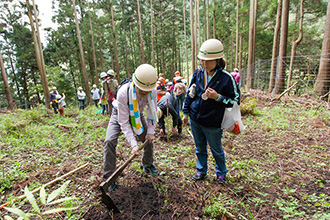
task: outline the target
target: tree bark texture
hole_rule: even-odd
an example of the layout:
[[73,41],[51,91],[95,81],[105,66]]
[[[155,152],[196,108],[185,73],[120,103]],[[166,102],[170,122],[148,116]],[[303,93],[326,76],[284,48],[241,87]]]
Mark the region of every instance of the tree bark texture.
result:
[[2,77],[5,87],[5,92],[8,104],[8,108],[9,110],[13,110],[14,106],[13,107],[13,102],[10,90],[7,76],[6,71],[5,69],[3,60],[1,50],[0,52],[0,64]]
[[273,44],[272,57],[271,70],[269,86],[268,91],[270,94],[273,90],[275,85],[276,69],[277,63],[277,59],[279,48],[279,36],[281,25],[281,18],[282,4],[282,0],[278,0],[277,13],[276,24],[274,30],[274,37]]
[[191,40],[192,56],[192,74],[195,71],[196,67],[196,54],[195,49],[196,51],[195,44],[195,38],[194,21],[194,15],[193,4],[193,0],[190,0],[190,13],[191,29]]
[[87,0],[88,10],[89,21],[90,31],[91,39],[93,54],[93,58],[95,73],[96,83],[99,87],[99,80],[97,68],[96,54],[95,50],[93,29],[91,20],[91,16],[89,4],[89,0]]
[[296,49],[296,48],[301,41],[303,37],[303,18],[304,14],[303,9],[303,1],[305,0],[301,0],[300,7],[300,15],[299,30],[299,34],[298,38],[294,41],[292,43],[291,55],[290,64],[289,72],[288,77],[287,84],[287,88],[291,87],[290,86],[292,75],[293,70],[293,66]]
[[187,43],[186,24],[186,11],[185,0],[183,0],[183,6],[184,22],[184,32],[185,46],[186,62],[187,79],[188,84],[189,82],[189,70],[188,55]]
[[328,1],[327,13],[326,18],[325,29],[323,39],[322,48],[319,71],[316,82],[314,86],[314,93],[321,96],[324,95],[329,92],[330,86],[330,1]]
[[118,82],[121,82],[120,77],[120,71],[119,67],[118,52],[117,46],[116,33],[114,17],[113,8],[112,0],[110,4],[111,17],[112,21],[113,35],[114,49],[115,53],[116,67],[117,78]]
[[[30,8],[30,5],[29,0],[26,0],[26,4],[28,11],[28,17],[29,17],[32,34],[34,45],[36,57],[37,65],[40,73],[41,81],[42,84],[46,107],[50,109],[50,104],[49,106],[50,101],[49,92],[46,74],[45,70],[45,66],[43,60],[43,55],[40,40],[39,33],[40,32],[36,33],[32,16],[32,12]],[[39,30],[38,26],[38,22],[36,12],[35,10],[35,14],[37,30]],[[34,5],[34,0],[33,3]],[[39,43],[38,41],[39,38]]]
[[142,59],[142,63],[145,63],[144,45],[143,41],[142,26],[140,11],[140,7],[139,0],[137,0],[137,5],[138,19],[139,27],[140,39],[141,47]]
[[248,52],[249,50],[248,59],[248,66],[247,85],[247,89],[252,88],[253,84],[254,72],[254,61],[255,41],[255,28],[256,24],[255,23],[255,16],[256,16],[255,12],[256,4],[256,0],[250,0],[250,15],[249,34],[249,47]]
[[280,39],[279,58],[278,68],[278,72],[276,82],[276,87],[275,89],[276,93],[280,93],[284,91],[285,85],[284,87],[285,79],[285,59],[287,47],[288,29],[289,8],[289,0],[283,0],[282,16],[281,21],[281,35]]
[[75,17],[76,28],[77,32],[79,47],[80,55],[81,59],[81,63],[83,75],[85,86],[86,93],[89,105],[91,105],[91,93],[89,85],[87,72],[86,67],[86,66],[82,44],[80,33],[80,30],[77,15],[76,9],[75,0],[72,0],[73,4],[73,8]]

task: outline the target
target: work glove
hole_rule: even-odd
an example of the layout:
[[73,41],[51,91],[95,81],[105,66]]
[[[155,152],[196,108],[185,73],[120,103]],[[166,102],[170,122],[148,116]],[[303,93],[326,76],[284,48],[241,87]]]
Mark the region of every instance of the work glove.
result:
[[192,98],[194,98],[196,93],[196,84],[192,84],[190,88],[189,89],[189,94],[188,95]]

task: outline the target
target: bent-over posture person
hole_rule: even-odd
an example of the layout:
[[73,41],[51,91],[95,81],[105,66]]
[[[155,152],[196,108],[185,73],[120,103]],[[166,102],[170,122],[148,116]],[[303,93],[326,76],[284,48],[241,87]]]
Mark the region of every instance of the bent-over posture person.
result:
[[[123,133],[128,143],[129,143],[132,149],[132,154],[139,154],[137,139],[143,142],[147,139],[149,143],[144,148],[142,156],[142,163],[144,172],[148,173],[155,177],[159,173],[153,163],[153,148],[154,132],[157,121],[156,108],[157,108],[156,97],[156,89],[157,76],[155,68],[148,64],[141,64],[135,71],[132,77],[134,81],[125,84],[120,87],[117,94],[117,98],[113,103],[113,111],[108,125],[105,142],[104,157],[104,164],[103,175],[104,179],[109,178],[116,169],[116,151],[117,141],[121,131]],[[148,105],[147,118],[146,120],[142,110]],[[117,185],[113,184],[109,187],[112,191]]]

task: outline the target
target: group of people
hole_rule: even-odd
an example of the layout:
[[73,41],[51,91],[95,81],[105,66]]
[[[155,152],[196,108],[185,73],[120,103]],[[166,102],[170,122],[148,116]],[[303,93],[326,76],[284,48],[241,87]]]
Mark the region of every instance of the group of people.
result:
[[[195,153],[197,158],[196,167],[196,172],[191,178],[196,181],[204,180],[207,176],[208,162],[207,144],[209,146],[215,161],[216,181],[221,184],[225,183],[227,171],[225,160],[225,154],[222,147],[222,132],[221,125],[226,108],[232,107],[235,102],[240,103],[240,92],[239,88],[240,80],[239,70],[235,68],[233,73],[228,73],[225,69],[224,50],[223,45],[218,39],[209,39],[202,44],[199,50],[198,56],[201,65],[195,70],[189,86],[178,70],[170,83],[162,75],[158,77],[155,68],[148,64],[142,64],[137,67],[130,80],[124,80],[120,86],[115,78],[113,70],[101,73],[102,87],[101,91],[94,84],[91,92],[95,105],[101,104],[103,115],[106,111],[111,115],[106,134],[104,150],[104,156],[103,179],[108,179],[116,169],[116,148],[121,131],[132,148],[131,153],[139,155],[138,141],[147,142],[142,154],[143,171],[154,176],[160,174],[154,163],[153,152],[153,144],[156,124],[158,123],[161,135],[165,135],[165,117],[171,115],[173,120],[172,131],[174,135],[180,135],[182,131],[182,125],[190,125],[195,144]],[[50,99],[55,112],[64,115],[65,95],[60,96],[54,86]],[[77,95],[80,105],[80,109],[84,109],[85,94],[80,86]],[[110,186],[111,191],[116,188],[115,183]],[[144,108],[147,108],[147,116],[144,115]],[[184,112],[182,117],[180,117],[180,111]]]
[[[169,93],[168,95],[164,89],[166,80],[162,78],[158,79],[156,71],[154,67],[148,64],[143,64],[137,67],[132,76],[132,80],[119,87],[116,99],[112,101],[113,108],[106,134],[105,142],[103,176],[105,180],[112,175],[116,168],[116,148],[119,135],[121,131],[132,148],[132,154],[140,154],[137,141],[147,141],[147,145],[143,150],[142,159],[143,171],[154,176],[160,174],[154,164],[153,153],[153,143],[156,124],[158,121],[162,133],[164,116],[170,113],[173,118],[173,125],[172,132],[175,134],[182,131],[178,125],[181,120],[179,112],[182,107],[183,115],[182,121],[184,125],[188,125],[188,120],[194,138],[195,146],[195,152],[197,157],[196,172],[191,178],[196,181],[204,180],[207,176],[207,145],[209,145],[215,161],[215,165],[216,181],[221,184],[225,183],[226,176],[227,172],[225,160],[225,154],[223,150],[221,141],[222,135],[221,123],[224,115],[225,108],[231,108],[236,101],[239,105],[240,99],[240,93],[238,85],[233,76],[225,70],[224,51],[222,43],[216,39],[209,39],[202,44],[198,55],[201,65],[194,73],[190,83],[187,89],[178,87],[179,92],[173,96],[176,87],[172,84],[185,83],[178,72],[172,82],[167,84]],[[110,190],[114,190],[116,186],[115,183],[110,186]],[[143,114],[145,106],[147,109],[147,116]],[[177,101],[182,99],[182,104]]]

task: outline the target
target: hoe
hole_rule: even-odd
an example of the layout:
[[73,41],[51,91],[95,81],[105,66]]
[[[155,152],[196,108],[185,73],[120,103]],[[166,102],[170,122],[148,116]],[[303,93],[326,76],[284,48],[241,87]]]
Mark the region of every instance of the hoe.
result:
[[[116,179],[120,176],[123,171],[127,166],[137,155],[136,154],[132,154],[129,159],[122,165],[106,180],[100,184],[100,188],[102,193],[102,200],[106,205],[109,210],[113,210],[113,212],[120,212],[120,211],[114,203],[110,196],[108,187],[117,180]],[[139,148],[139,150],[141,150],[147,145],[148,141],[145,141]]]

